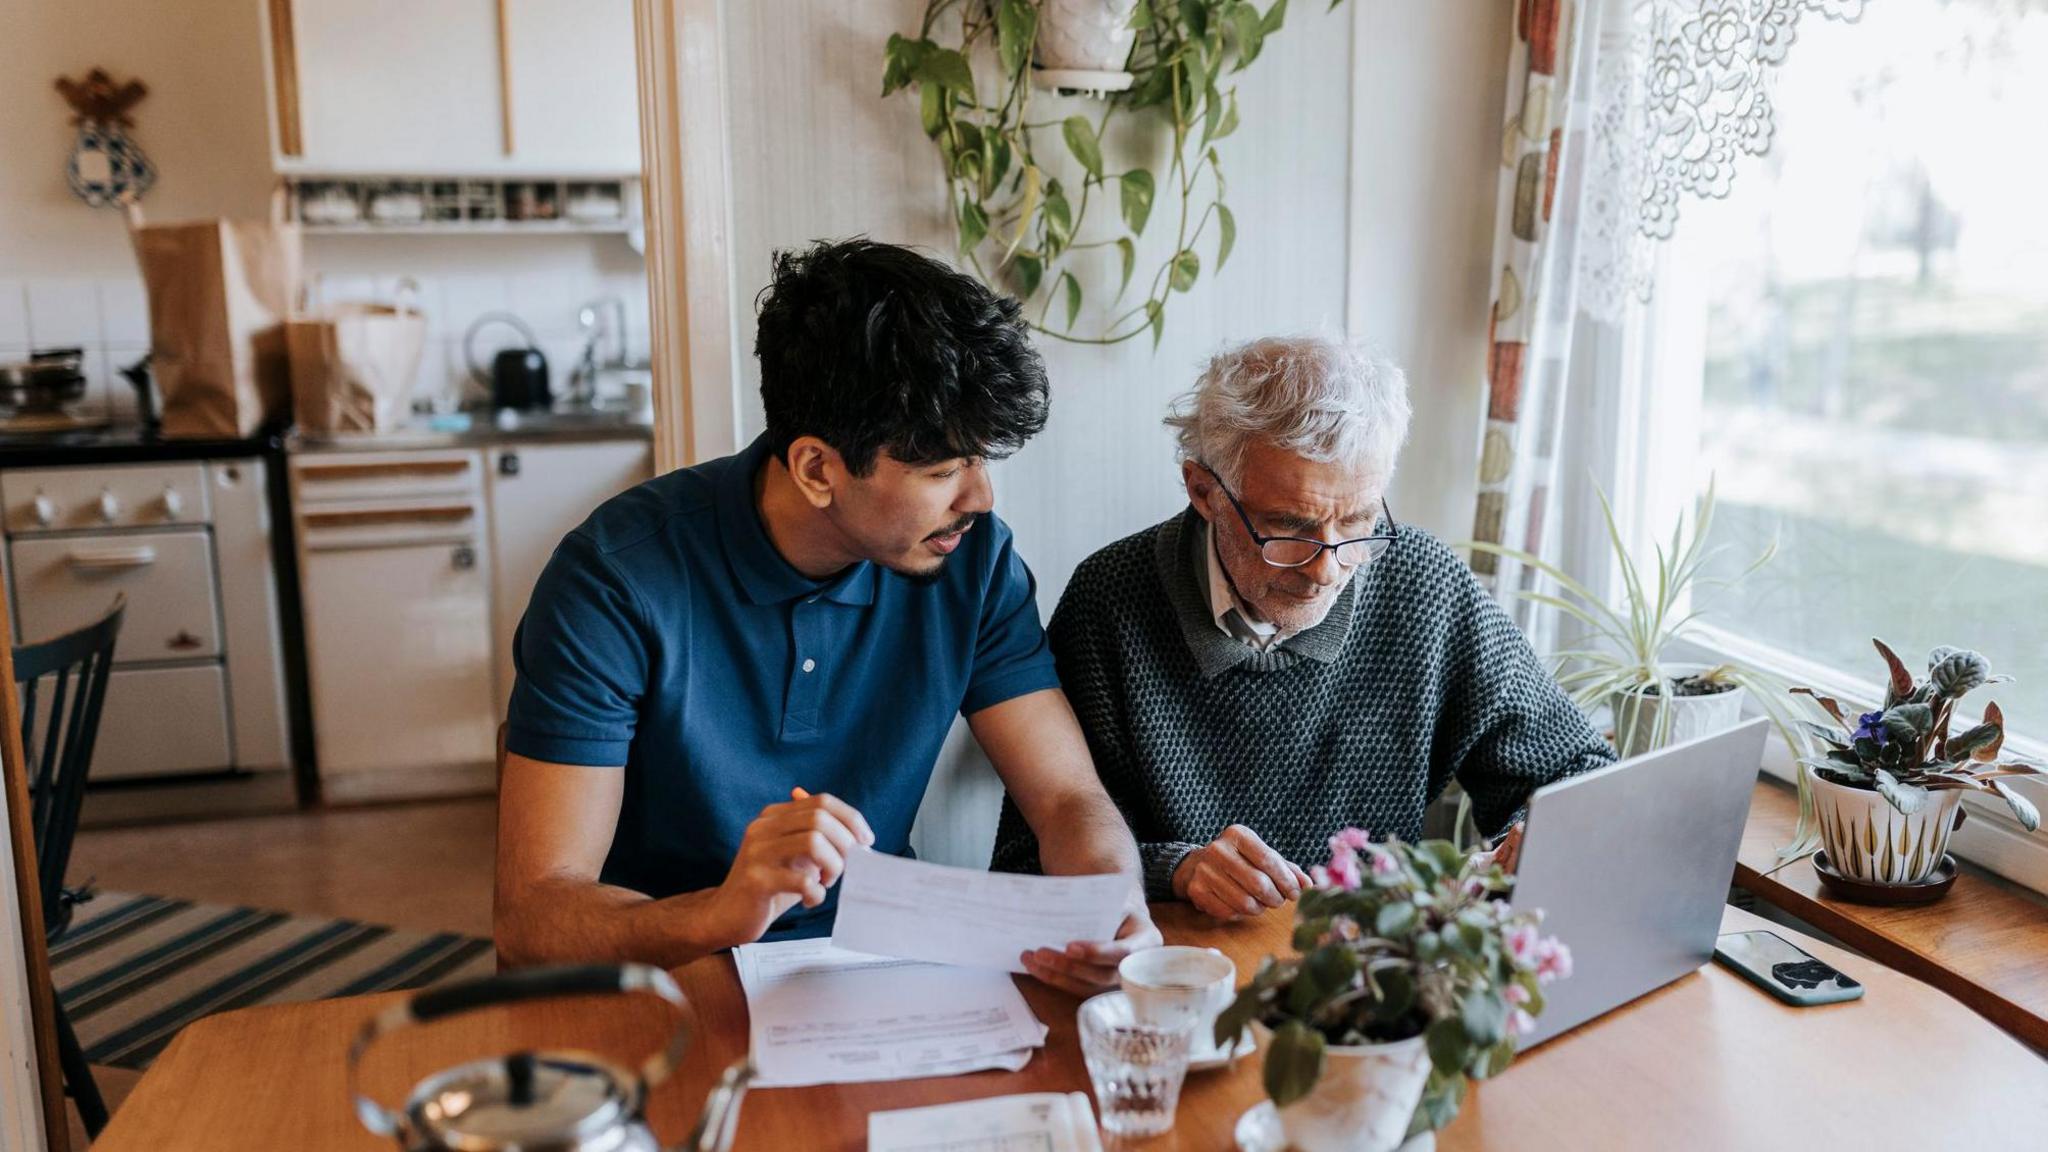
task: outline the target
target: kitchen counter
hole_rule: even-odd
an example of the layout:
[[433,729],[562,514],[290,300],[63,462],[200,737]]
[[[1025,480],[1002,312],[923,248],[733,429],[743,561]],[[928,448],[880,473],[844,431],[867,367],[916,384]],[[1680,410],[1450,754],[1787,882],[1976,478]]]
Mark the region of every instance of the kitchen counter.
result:
[[283,450],[284,438],[274,431],[247,438],[168,439],[137,425],[118,425],[97,429],[45,434],[0,434],[0,469],[75,465],[231,459],[277,455]]
[[430,422],[383,433],[294,433],[285,444],[293,454],[337,452],[459,448],[542,442],[559,443],[611,441],[652,441],[651,417],[644,412],[593,410],[583,411],[524,413],[514,412],[462,414],[452,417],[434,417]]

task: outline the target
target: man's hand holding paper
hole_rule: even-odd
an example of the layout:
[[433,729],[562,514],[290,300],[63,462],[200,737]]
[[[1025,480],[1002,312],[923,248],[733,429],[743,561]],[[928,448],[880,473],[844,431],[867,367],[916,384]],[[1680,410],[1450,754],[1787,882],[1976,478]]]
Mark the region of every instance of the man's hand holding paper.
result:
[[1157,943],[1159,938],[1127,878],[1119,875],[1053,877],[985,872],[944,866],[857,850],[847,857],[833,938],[834,946],[849,950],[1030,974],[1063,990],[1084,994],[1114,982],[1116,963],[1130,951]]

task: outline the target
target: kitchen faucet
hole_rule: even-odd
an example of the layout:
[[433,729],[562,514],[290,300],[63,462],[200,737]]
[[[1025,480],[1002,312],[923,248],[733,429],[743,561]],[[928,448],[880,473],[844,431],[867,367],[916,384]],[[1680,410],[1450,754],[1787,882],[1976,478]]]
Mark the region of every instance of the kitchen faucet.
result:
[[[596,396],[596,382],[600,370],[629,368],[625,327],[626,307],[623,298],[614,293],[587,302],[578,309],[578,324],[585,338],[582,351],[569,383],[569,396],[573,403],[587,405],[594,403]],[[609,355],[602,361],[598,360],[597,347],[609,337]]]

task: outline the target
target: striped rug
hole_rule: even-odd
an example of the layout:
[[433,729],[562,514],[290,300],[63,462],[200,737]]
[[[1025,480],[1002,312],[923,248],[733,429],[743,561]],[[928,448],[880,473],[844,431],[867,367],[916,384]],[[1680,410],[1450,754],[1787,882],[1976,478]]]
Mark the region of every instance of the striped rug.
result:
[[104,891],[76,909],[71,926],[50,949],[54,982],[90,1064],[145,1070],[183,1026],[206,1015],[237,1008],[420,987],[495,971],[491,941],[454,934],[399,930],[387,926]]

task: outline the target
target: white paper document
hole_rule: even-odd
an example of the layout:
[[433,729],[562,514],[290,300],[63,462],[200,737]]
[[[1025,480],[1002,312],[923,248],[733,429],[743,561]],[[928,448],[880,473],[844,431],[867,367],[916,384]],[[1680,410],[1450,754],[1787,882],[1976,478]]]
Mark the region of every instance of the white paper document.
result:
[[821,939],[743,945],[733,952],[748,1006],[755,1087],[781,1087],[945,1076],[990,1068],[1021,1069],[1048,1034],[1007,974],[847,952]]
[[1084,1092],[1015,1095],[936,1106],[869,1114],[867,1152],[1102,1152],[1090,1099]]
[[848,855],[842,878],[832,944],[846,950],[1021,973],[1020,954],[1038,948],[1064,949],[1070,942],[1112,940],[1124,916],[1130,882],[1120,875],[1055,877],[991,872],[939,865],[861,849]]

